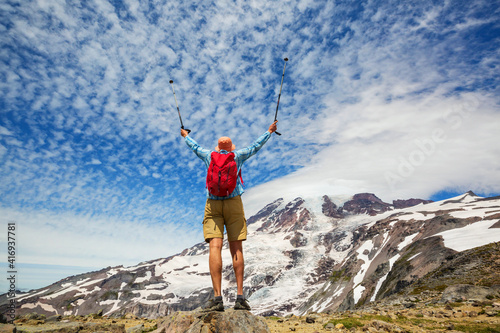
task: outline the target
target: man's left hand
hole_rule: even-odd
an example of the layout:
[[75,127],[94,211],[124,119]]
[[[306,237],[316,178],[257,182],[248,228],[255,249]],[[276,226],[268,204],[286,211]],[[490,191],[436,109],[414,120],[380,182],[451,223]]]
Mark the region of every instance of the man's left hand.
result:
[[272,133],[276,132],[277,128],[276,122],[277,124],[278,120],[275,120],[273,124],[271,124],[268,130],[271,134]]

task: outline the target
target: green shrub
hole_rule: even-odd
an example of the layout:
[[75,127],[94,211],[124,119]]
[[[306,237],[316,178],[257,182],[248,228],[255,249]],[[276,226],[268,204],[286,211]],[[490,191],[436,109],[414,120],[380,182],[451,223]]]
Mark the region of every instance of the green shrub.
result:
[[366,320],[376,320],[383,321],[388,323],[392,323],[393,321],[393,319],[392,318],[388,316],[378,315],[363,315],[361,319]]
[[[350,329],[354,327],[360,327],[365,326],[360,321],[354,318],[346,318],[342,319],[333,319],[328,322],[331,323],[334,325],[336,325],[340,323],[344,325],[345,328]],[[326,325],[325,323],[324,328]]]

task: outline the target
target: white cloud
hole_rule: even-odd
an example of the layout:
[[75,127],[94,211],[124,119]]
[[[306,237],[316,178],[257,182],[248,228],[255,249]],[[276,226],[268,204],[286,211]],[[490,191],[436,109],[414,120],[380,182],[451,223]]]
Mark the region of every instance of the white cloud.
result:
[[[423,96],[412,100],[378,105],[372,102],[365,106],[348,106],[322,121],[327,131],[319,131],[335,142],[314,155],[305,167],[287,176],[253,188],[248,194],[246,202],[257,202],[256,206],[261,206],[285,194],[289,200],[297,196],[354,194],[367,191],[372,192],[389,202],[395,199],[413,197],[428,198],[434,193],[446,188],[464,192],[471,189],[485,193],[498,193],[498,187],[500,163],[492,157],[500,153],[497,142],[498,138],[494,135],[498,117],[494,98],[472,93],[461,97]],[[351,124],[343,115],[355,113],[359,107],[362,114],[377,116],[354,117]],[[338,122],[337,118],[345,119],[346,122]]]
[[0,135],[8,135],[10,136],[14,134],[9,130],[6,128],[2,126],[0,126]]
[[[19,244],[17,262],[24,263],[71,266],[78,262],[81,266],[96,267],[103,267],[121,264],[126,265],[134,265],[142,261],[163,257],[181,251],[186,247],[193,245],[191,240],[200,236],[199,230],[187,230],[181,229],[169,220],[159,224],[151,224],[141,221],[130,221],[105,217],[81,216],[70,214],[56,214],[46,211],[30,212],[11,209],[0,208],[3,227],[9,222],[16,222],[17,238]],[[172,234],[183,236],[170,238]]]

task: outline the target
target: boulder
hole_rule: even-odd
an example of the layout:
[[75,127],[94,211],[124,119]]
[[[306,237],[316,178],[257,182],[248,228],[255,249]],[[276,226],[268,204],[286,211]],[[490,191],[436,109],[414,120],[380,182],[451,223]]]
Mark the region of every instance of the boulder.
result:
[[215,332],[250,333],[268,333],[270,332],[266,322],[262,317],[255,316],[247,311],[229,309],[223,312],[216,312],[202,313],[195,311],[184,312],[180,311],[168,316],[158,322],[157,328],[153,333],[174,333],[178,332],[193,333],[199,333],[204,332],[208,333]]
[[62,320],[62,315],[54,315],[49,317],[44,321],[47,322],[58,322]]
[[324,330],[333,330],[334,327],[335,329],[335,325],[332,323],[330,322],[326,324],[324,328],[326,329]]
[[140,333],[144,332],[144,325],[142,322],[141,324],[131,327],[126,330],[126,333]]
[[500,312],[495,310],[487,310],[489,311],[485,311],[485,314],[489,317],[494,317],[498,316]]
[[396,325],[382,321],[378,320],[375,320],[370,323],[366,324],[363,328],[363,331],[374,332],[392,332],[396,333],[405,331],[402,328]]
[[460,284],[456,284],[458,285],[453,285],[446,288],[443,293],[440,302],[444,303],[449,302],[464,301],[469,300],[484,301],[488,299],[487,297],[495,293],[493,289],[483,286],[479,286]]

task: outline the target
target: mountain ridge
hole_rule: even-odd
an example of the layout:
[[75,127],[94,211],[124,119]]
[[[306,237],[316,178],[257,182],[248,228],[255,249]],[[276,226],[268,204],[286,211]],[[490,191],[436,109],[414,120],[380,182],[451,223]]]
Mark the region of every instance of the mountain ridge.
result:
[[[480,222],[496,230],[500,221],[500,200],[496,198],[481,198],[470,192],[437,203],[416,199],[400,200],[388,205],[371,193],[356,194],[341,205],[337,200],[326,195],[311,199],[297,198],[287,203],[280,198],[265,206],[256,214],[248,219],[249,241],[245,245],[246,268],[245,273],[245,293],[251,302],[254,313],[264,315],[302,314],[311,311],[346,310],[395,295],[441,265],[445,259],[459,252],[446,246],[447,232],[469,228]],[[17,301],[19,314],[33,311],[49,314],[66,314],[83,315],[103,310],[105,315],[120,316],[130,311],[140,317],[154,318],[180,310],[193,310],[211,297],[211,287],[207,264],[208,247],[203,241],[173,256],[146,261],[130,267],[117,266],[66,278],[49,286],[19,295]],[[230,264],[223,266],[224,297],[226,304],[234,301],[235,290],[234,275]],[[5,306],[6,296],[0,296],[0,309]],[[230,263],[227,252],[223,251],[223,262]]]

